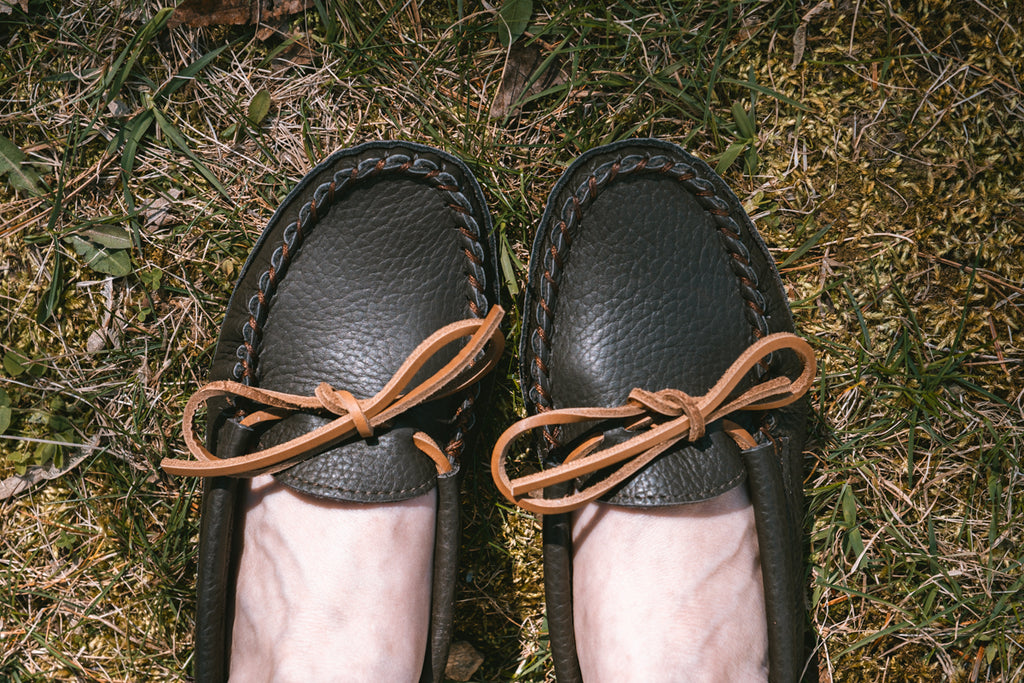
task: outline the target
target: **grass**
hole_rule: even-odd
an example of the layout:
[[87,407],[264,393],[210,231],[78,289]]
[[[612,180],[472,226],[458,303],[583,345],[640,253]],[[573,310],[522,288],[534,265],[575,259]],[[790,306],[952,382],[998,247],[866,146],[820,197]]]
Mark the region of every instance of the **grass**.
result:
[[[720,169],[754,218],[780,264],[798,324],[820,353],[811,440],[806,453],[811,602],[821,681],[1014,681],[1024,679],[1024,507],[1021,502],[1024,245],[1024,29],[1016,0],[846,3],[535,3],[524,36],[563,77],[501,119],[488,118],[506,56],[493,11],[477,4],[319,1],[262,40],[254,27],[169,27],[160,6],[138,0],[51,3],[35,0],[0,17],[0,133],[24,157],[0,177],[0,478],[36,462],[69,463],[78,443],[97,445],[78,467],[0,503],[0,680],[187,680],[192,637],[196,484],[164,477],[155,463],[183,451],[177,420],[185,400],[204,378],[224,304],[246,254],[274,208],[311,166],[337,148],[376,138],[405,138],[440,146],[467,159],[481,180],[509,257],[504,290],[515,326],[527,250],[548,189],[576,154],[627,136],[659,136],[682,144]],[[485,467],[469,463],[465,489],[467,528],[455,634],[485,654],[478,681],[551,681],[542,610],[537,526],[533,518],[498,504]],[[486,445],[520,409],[511,361],[499,378],[479,439]]]

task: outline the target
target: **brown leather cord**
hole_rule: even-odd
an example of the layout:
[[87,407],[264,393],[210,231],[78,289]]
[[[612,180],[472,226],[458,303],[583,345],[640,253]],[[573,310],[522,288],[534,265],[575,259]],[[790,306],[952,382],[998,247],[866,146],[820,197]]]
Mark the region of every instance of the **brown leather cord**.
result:
[[[164,459],[160,465],[166,472],[177,475],[250,477],[262,473],[280,471],[311,452],[319,451],[352,436],[370,437],[374,429],[419,404],[455,393],[475,383],[496,365],[504,349],[504,337],[498,327],[505,312],[498,306],[493,306],[486,318],[465,320],[447,325],[423,341],[407,358],[386,385],[373,398],[356,399],[347,391],[333,389],[326,383],[319,384],[313,396],[300,396],[253,387],[230,381],[213,382],[200,389],[186,404],[183,422],[184,438],[189,451],[197,460]],[[279,419],[295,411],[327,411],[339,417],[305,435],[273,447],[234,458],[220,459],[204,447],[195,433],[194,420],[197,410],[209,399],[222,396],[240,397],[254,402],[266,408],[248,415],[241,423],[246,426]],[[421,367],[442,348],[455,341],[467,337],[468,341],[446,365],[422,383],[402,393]],[[424,433],[416,433],[414,443],[436,463],[441,474],[450,471],[452,466],[437,444]]]
[[449,474],[453,468],[452,463],[438,445],[435,440],[424,432],[415,432],[412,437],[414,445],[422,452],[431,458],[437,467],[439,475]]
[[[768,410],[792,403],[809,389],[815,374],[815,354],[806,341],[790,333],[776,333],[764,337],[752,344],[726,371],[714,386],[703,396],[693,397],[674,389],[651,392],[634,388],[625,405],[612,408],[567,408],[542,412],[519,421],[500,436],[492,453],[492,475],[499,490],[512,503],[524,509],[545,514],[568,512],[596,499],[624,481],[670,447],[683,439],[693,441],[703,435],[705,425],[740,410]],[[589,439],[569,453],[562,464],[534,474],[510,480],[506,470],[508,452],[517,438],[529,431],[547,426],[649,417],[655,423],[642,433],[610,448],[596,450],[604,437]],[[730,401],[730,395],[745,376],[764,358],[783,349],[794,351],[803,363],[802,372],[796,380],[780,377],[761,382]],[[550,499],[530,496],[559,483],[568,482],[619,463],[624,463],[608,477],[585,489],[561,498]],[[723,420],[725,431],[745,450],[757,444],[751,435],[734,423]],[[672,419],[657,424],[658,416]]]

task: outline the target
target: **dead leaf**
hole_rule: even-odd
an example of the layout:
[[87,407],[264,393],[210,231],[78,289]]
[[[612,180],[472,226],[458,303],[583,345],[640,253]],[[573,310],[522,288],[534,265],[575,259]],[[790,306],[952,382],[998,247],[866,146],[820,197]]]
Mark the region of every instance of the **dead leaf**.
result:
[[172,202],[163,197],[156,197],[151,201],[142,209],[141,213],[144,217],[144,228],[159,228],[174,222],[175,218],[171,212],[173,206]]
[[546,57],[536,45],[512,47],[506,60],[497,94],[490,109],[490,118],[501,118],[518,111],[525,99],[546,89],[566,83],[566,76],[556,66],[554,61],[527,87],[538,68],[542,65]]
[[184,0],[175,10],[167,25],[172,27],[184,24],[195,27],[218,25],[238,25],[266,23],[301,12],[313,6],[314,0]]
[[46,466],[48,467],[33,466],[27,467],[25,474],[12,476],[0,482],[0,500],[5,500],[24,492],[40,482],[54,479],[70,471],[76,467],[98,447],[100,438],[96,435],[89,444],[80,446],[74,455],[67,456],[63,467]]
[[831,5],[831,0],[822,0],[803,15],[802,20],[795,33],[793,41],[794,47],[794,57],[791,66],[794,70],[801,63],[805,51],[807,32],[810,21],[813,17]]
[[289,66],[304,66],[312,64],[315,56],[313,52],[310,48],[306,37],[300,34],[295,34],[289,37],[293,42],[278,52],[275,58],[274,68],[277,69],[287,68]]
[[29,11],[29,0],[0,0],[0,14],[11,14],[15,6],[19,7],[27,14]]
[[793,41],[794,47],[794,55],[791,67],[795,69],[802,61],[806,45],[807,23],[801,23],[796,30]]
[[101,329],[91,331],[86,343],[86,350],[88,354],[93,355],[103,350],[107,344],[107,338],[105,333]]
[[450,651],[445,673],[446,678],[456,681],[469,681],[484,661],[483,656],[469,643],[462,640],[451,645]]
[[257,30],[256,35],[257,39],[264,42],[276,34],[284,35],[282,28],[288,22],[281,22],[280,25],[263,25]]
[[103,282],[104,306],[104,312],[98,328],[92,331],[86,342],[86,351],[90,354],[98,353],[108,346],[115,348],[120,347],[121,329],[122,325],[111,326],[113,315],[114,301],[113,278],[108,278]]

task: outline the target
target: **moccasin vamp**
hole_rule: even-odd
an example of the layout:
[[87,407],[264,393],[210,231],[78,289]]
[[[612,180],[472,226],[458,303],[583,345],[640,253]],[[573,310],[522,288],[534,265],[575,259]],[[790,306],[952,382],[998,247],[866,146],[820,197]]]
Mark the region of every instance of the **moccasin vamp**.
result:
[[[254,247],[229,302],[209,378],[297,396],[313,396],[323,384],[365,400],[382,390],[416,346],[443,327],[462,320],[484,317],[498,300],[494,236],[480,187],[465,164],[445,152],[410,142],[377,142],[337,152],[310,172],[283,201]],[[340,501],[382,503],[408,499],[438,488],[431,632],[423,680],[441,680],[450,636],[459,530],[458,462],[472,425],[479,383],[415,406],[371,431],[305,453],[274,474],[280,482],[304,494]],[[206,486],[199,559],[196,677],[201,682],[227,679],[235,564],[240,533],[239,488],[236,478],[213,477]],[[208,449],[219,458],[231,458],[300,440],[338,417],[325,410],[295,410],[265,423],[247,425],[239,416],[257,409],[244,399],[217,398],[208,402]],[[411,381],[411,386],[441,369],[460,348],[457,343],[431,357]],[[416,432],[431,437],[451,465],[445,473],[413,443]]]
[[[528,409],[535,414],[574,408],[611,408],[628,404],[632,390],[677,390],[696,398],[708,392],[747,349],[770,334],[794,331],[785,293],[770,254],[735,195],[710,168],[675,145],[655,140],[630,140],[588,151],[568,168],[550,194],[532,251],[521,342],[521,380]],[[725,420],[710,421],[699,438],[680,440],[599,498],[607,505],[646,507],[685,504],[712,498],[746,482],[754,499],[769,615],[772,681],[794,681],[803,664],[802,637],[804,618],[801,560],[802,501],[800,463],[806,412],[804,400],[771,410],[734,412],[727,419],[756,439],[756,447],[742,446],[726,432]],[[571,538],[568,513],[545,515],[545,569],[549,621],[556,669],[560,681],[580,680],[572,630],[571,585]],[[637,434],[637,426],[613,420],[596,426],[571,424],[545,427],[535,442],[548,467],[557,466],[586,439],[600,434],[602,450],[627,441]],[[793,353],[775,351],[744,378],[734,394],[773,378],[799,376],[804,365]],[[610,476],[607,469],[578,478],[574,488],[585,490]],[[561,498],[573,492],[568,484],[547,489],[546,498]]]

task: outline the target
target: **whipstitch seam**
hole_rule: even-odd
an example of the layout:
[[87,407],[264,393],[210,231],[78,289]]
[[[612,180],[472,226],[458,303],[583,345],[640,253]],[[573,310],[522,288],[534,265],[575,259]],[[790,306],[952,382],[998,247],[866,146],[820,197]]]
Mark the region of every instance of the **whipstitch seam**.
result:
[[[581,219],[582,210],[593,201],[616,177],[642,172],[665,174],[678,180],[712,218],[726,252],[730,254],[730,266],[738,282],[746,304],[745,312],[755,340],[769,334],[766,317],[767,303],[759,288],[758,277],[751,266],[749,250],[741,240],[741,229],[731,214],[728,202],[717,195],[714,185],[708,180],[699,176],[692,165],[661,155],[628,155],[599,166],[578,185],[574,193],[564,201],[546,237],[550,247],[544,254],[543,273],[538,284],[538,299],[534,308],[535,324],[530,337],[531,360],[530,365],[531,384],[527,395],[539,413],[552,408],[549,386],[550,338],[560,276],[566,253],[572,246],[572,232]],[[549,449],[559,446],[558,429],[545,428],[542,433]],[[756,369],[759,377],[763,376],[771,362],[771,355]]]
[[[310,201],[299,207],[297,219],[284,227],[281,243],[272,253],[269,267],[257,278],[257,289],[247,302],[248,319],[242,325],[242,342],[236,349],[237,361],[233,369],[234,379],[248,385],[253,382],[256,374],[263,326],[266,320],[272,299],[293,258],[300,248],[304,239],[346,188],[382,174],[408,175],[426,181],[441,194],[452,214],[463,241],[463,252],[468,266],[467,277],[473,297],[468,300],[469,309],[476,318],[483,318],[489,307],[486,295],[487,275],[484,269],[485,252],[482,245],[480,227],[473,215],[472,205],[461,189],[457,178],[434,161],[419,156],[397,153],[365,159],[357,164],[334,171],[331,180],[317,186]],[[443,450],[454,460],[462,450],[466,432],[472,428],[474,421],[474,400],[480,389],[468,390],[451,423],[455,425],[455,433]]]

